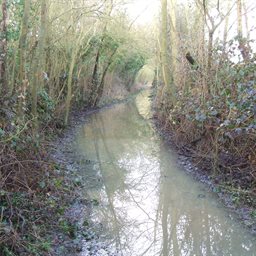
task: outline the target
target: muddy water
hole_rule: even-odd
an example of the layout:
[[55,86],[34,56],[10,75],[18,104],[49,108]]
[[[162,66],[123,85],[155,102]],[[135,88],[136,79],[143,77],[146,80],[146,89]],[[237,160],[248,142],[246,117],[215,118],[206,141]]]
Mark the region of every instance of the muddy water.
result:
[[91,253],[85,252],[80,255],[110,255],[109,251],[116,252],[116,255],[133,256],[204,255],[235,255],[239,256],[246,255],[256,255],[256,241],[246,230],[242,228],[227,210],[223,209],[215,196],[208,192],[205,186],[192,179],[177,163],[177,157],[163,141],[155,133],[148,119],[150,117],[148,96],[144,93],[137,97],[136,103],[122,104],[91,115],[77,137],[77,149],[84,159],[85,166],[83,174],[87,183],[88,192],[96,203],[92,219],[104,227],[101,233],[102,240],[107,241],[107,247],[112,249]]

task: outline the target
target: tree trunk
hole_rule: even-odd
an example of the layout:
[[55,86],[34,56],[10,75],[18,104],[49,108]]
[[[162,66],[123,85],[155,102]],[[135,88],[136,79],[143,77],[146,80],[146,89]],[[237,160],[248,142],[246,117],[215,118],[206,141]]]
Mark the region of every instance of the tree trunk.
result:
[[[98,69],[99,65],[100,53],[101,46],[100,45],[96,55],[94,67],[91,81],[90,86],[90,88],[89,105],[93,105],[93,102],[95,97],[95,93],[97,89],[98,85],[99,78],[98,77]],[[104,39],[102,38],[101,43],[101,45]]]
[[250,33],[249,26],[248,15],[247,11],[248,12],[247,8],[246,3],[247,2],[243,1],[243,5],[244,15],[245,20],[246,36],[248,42],[250,39]]
[[[222,60],[225,57],[226,53],[226,49],[228,34],[229,19],[229,15],[227,15],[227,17],[225,19],[224,31],[223,36],[223,45]],[[229,10],[230,8],[230,3],[229,1],[228,8]]]
[[1,94],[4,98],[8,92],[8,87],[7,70],[7,66],[6,68],[7,62],[7,0],[2,0],[2,6],[1,4],[2,12],[2,20],[0,20],[0,86]]
[[174,103],[174,92],[173,87],[171,84],[171,76],[169,68],[168,57],[168,24],[167,5],[167,0],[162,0],[161,3],[161,14],[162,18],[161,23],[161,58],[162,70],[162,74],[164,82],[164,87],[162,91],[160,97],[161,101],[163,97],[163,93],[166,92],[170,91],[171,101],[172,106]]
[[43,81],[43,75],[45,59],[45,43],[46,35],[45,30],[46,32],[47,16],[47,6],[48,0],[41,0],[41,22],[39,32],[38,46],[37,53],[34,55],[36,56],[34,62],[35,63],[34,76],[32,88],[32,113],[36,120],[37,116],[37,99],[38,89],[42,87]]
[[[82,41],[83,43],[84,36],[82,32],[80,32],[80,35],[75,45],[72,50],[71,59],[71,63],[69,69],[67,85],[67,90],[68,88],[67,94],[65,106],[65,117],[64,122],[66,126],[68,123],[68,121],[70,109],[72,97],[72,87],[73,75],[75,66],[79,51],[81,47]],[[89,39],[88,43],[90,41]]]
[[238,21],[237,29],[237,33],[240,40],[243,36],[242,21],[242,5],[241,0],[236,0],[237,8],[237,23]]
[[70,67],[69,70],[68,77],[67,88],[68,88],[66,100],[65,113],[65,125],[69,124],[68,123],[68,120],[69,116],[70,108],[72,97],[72,83],[73,73],[75,65],[75,63],[77,55],[77,49],[74,49],[72,54]]
[[209,75],[212,65],[212,57],[213,53],[212,55],[213,47],[213,37],[214,33],[211,29],[209,32],[208,52],[207,67],[208,72],[207,72]]
[[119,48],[116,48],[111,55],[109,59],[109,63],[108,61],[107,65],[104,70],[102,76],[101,81],[98,88],[97,87],[96,97],[93,104],[93,107],[97,105],[101,98],[103,94],[104,88],[104,86],[105,78],[110,66],[112,63],[113,58],[118,49]]
[[[17,111],[18,113],[18,117],[20,121],[23,121],[24,116],[24,112],[23,107],[26,103],[25,94],[27,89],[28,83],[27,75],[25,70],[26,62],[27,37],[29,26],[29,17],[31,2],[31,0],[25,0],[24,4],[22,21],[21,28],[21,33],[19,38],[18,59],[18,72],[17,76],[19,84],[19,93],[21,97],[19,97],[18,107]],[[15,67],[13,70],[13,76],[11,83],[10,94],[12,94],[15,84]]]
[[177,83],[177,71],[178,47],[178,41],[177,32],[176,27],[177,29],[176,22],[176,11],[175,13],[176,0],[171,0],[170,13],[171,27],[170,32],[171,30],[171,65],[172,69],[173,85],[171,86],[176,87]]
[[[100,41],[99,48],[98,48],[95,60],[94,68],[91,81],[90,88],[89,105],[93,106],[95,105],[95,101],[97,97],[98,87],[99,87],[103,86],[98,82],[103,80],[101,79],[103,78],[99,79],[99,71],[98,73],[100,58],[100,54],[103,44],[105,37],[106,32],[107,30],[108,22],[106,22],[103,28],[102,36]],[[110,2],[106,7],[106,13],[105,13],[107,18],[110,18],[113,10],[113,0],[110,0]],[[104,71],[103,74],[104,77],[106,74],[104,75]],[[104,84],[104,79],[103,82]]]
[[240,0],[236,0],[237,8],[237,23],[238,21],[237,29],[237,33],[239,45],[238,47],[241,53],[244,60],[244,61],[248,61],[249,59],[249,50],[243,37],[243,33],[242,18],[242,1]]
[[25,78],[26,80],[25,68],[24,68],[26,64],[26,55],[27,37],[28,32],[29,14],[30,10],[31,0],[26,0],[24,3],[23,15],[21,28],[21,32],[19,40],[19,53],[18,51],[19,57],[19,72],[18,77],[20,82],[22,82]]

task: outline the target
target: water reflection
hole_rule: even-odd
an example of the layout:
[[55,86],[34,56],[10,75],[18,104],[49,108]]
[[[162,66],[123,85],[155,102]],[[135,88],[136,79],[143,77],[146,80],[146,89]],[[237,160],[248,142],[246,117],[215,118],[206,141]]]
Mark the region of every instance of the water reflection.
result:
[[137,106],[133,104],[124,104],[95,114],[91,116],[78,137],[78,148],[83,157],[91,163],[91,168],[87,167],[85,173],[92,198],[101,200],[101,205],[95,209],[95,218],[101,221],[111,235],[109,239],[109,244],[118,251],[120,255],[131,256],[145,256],[194,255],[255,255],[256,250],[255,239],[228,217],[226,212],[221,208],[214,196],[207,192],[203,186],[197,183],[176,166],[175,155],[168,148],[155,134],[150,124],[145,118],[150,117],[148,107],[147,97],[141,95],[137,100]]

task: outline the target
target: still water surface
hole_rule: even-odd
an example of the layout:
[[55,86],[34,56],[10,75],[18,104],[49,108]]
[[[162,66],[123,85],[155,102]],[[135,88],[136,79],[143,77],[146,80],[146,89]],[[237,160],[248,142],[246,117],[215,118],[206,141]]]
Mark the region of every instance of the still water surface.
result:
[[90,196],[101,203],[96,206],[92,217],[106,228],[102,235],[107,237],[109,245],[121,255],[128,256],[164,256],[207,255],[232,255],[236,256],[251,255],[256,255],[256,241],[221,205],[213,194],[209,192],[203,184],[197,182],[178,166],[176,155],[155,132],[149,120],[150,115],[149,108],[148,92],[144,92],[137,97],[136,102],[121,104],[91,115],[77,137],[77,144],[79,152],[83,157],[88,165],[83,174],[85,176]]

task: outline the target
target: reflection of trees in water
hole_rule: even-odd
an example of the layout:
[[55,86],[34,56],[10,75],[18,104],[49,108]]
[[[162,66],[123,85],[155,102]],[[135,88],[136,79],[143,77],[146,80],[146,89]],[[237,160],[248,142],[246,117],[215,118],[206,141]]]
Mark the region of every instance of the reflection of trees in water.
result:
[[139,115],[144,119],[150,119],[148,118],[152,117],[151,104],[151,100],[149,98],[152,93],[151,90],[146,90],[142,92],[136,97],[136,107],[138,114]]
[[[97,153],[95,161],[101,164],[101,171],[105,173],[106,175],[107,182],[112,191],[113,195],[116,190],[124,187],[124,175],[126,171],[126,165],[122,168],[117,166],[118,160],[130,154],[134,154],[138,148],[138,139],[144,138],[140,135],[141,129],[141,122],[134,113],[136,109],[133,105],[120,105],[111,111],[100,113],[98,113],[90,118],[90,122],[84,128],[85,138],[89,138],[85,144],[85,150],[91,157]],[[144,135],[147,139],[148,137],[149,126],[143,125],[147,128],[144,129]],[[131,114],[123,118],[127,112]]]
[[[143,119],[138,116],[138,111],[136,107],[132,104],[122,105],[117,106],[110,110],[106,110],[95,114],[91,116],[88,123],[84,127],[83,132],[84,134],[80,136],[84,143],[84,150],[85,152],[93,154],[94,150],[94,144],[91,142],[92,138],[102,140],[106,142],[111,150],[116,160],[123,156],[124,153],[133,153],[134,148],[137,149],[137,139],[143,140],[141,139],[149,140],[149,133],[152,133],[152,129]],[[103,157],[106,161],[110,160],[105,158],[103,153]],[[80,146],[83,144],[81,141]],[[104,126],[104,131],[102,130]]]
[[[114,206],[114,197],[117,190],[120,193],[124,192],[125,184],[125,176],[126,172],[125,167],[121,168],[117,165],[118,159],[122,158],[124,154],[133,153],[134,147],[137,139],[140,135],[142,125],[141,122],[134,113],[135,109],[134,106],[130,105],[124,107],[120,105],[113,111],[109,111],[93,115],[90,119],[90,123],[85,126],[85,137],[90,137],[91,145],[90,151],[95,155],[97,164],[98,163],[102,178],[108,203],[108,209],[101,212],[105,215],[104,218],[108,220],[108,224],[114,233],[116,240],[116,244],[120,251],[122,244],[120,239],[119,232],[126,226],[122,223],[127,212],[122,212],[119,208],[118,212],[119,216],[116,214],[116,210]],[[146,130],[144,135],[148,134]],[[131,114],[127,116],[127,112]],[[123,117],[126,112],[125,119]],[[134,223],[130,223],[130,225],[134,225]]]
[[[121,187],[121,183],[124,183],[124,175],[114,164],[108,165],[104,165],[101,160],[102,149],[99,145],[101,142],[103,145],[104,155],[108,157],[111,162],[113,162],[114,158],[111,152],[108,147],[108,145],[105,141],[106,137],[105,136],[105,130],[104,123],[101,116],[96,115],[92,118],[91,122],[92,128],[93,126],[92,132],[95,151],[97,162],[98,162],[104,186],[105,186],[105,191],[108,201],[108,205],[110,212],[107,211],[103,212],[105,219],[114,219],[108,223],[113,225],[113,230],[118,231],[120,223],[116,214],[114,205],[113,201],[114,199],[113,197],[116,190]],[[121,239],[119,235],[119,232],[115,232],[116,244],[118,248],[121,244]],[[110,182],[109,178],[114,179]]]
[[[92,148],[92,142],[90,151],[95,152],[96,161],[98,163],[102,178],[108,203],[108,209],[102,209],[103,216],[108,222],[110,228],[115,238],[116,246],[119,251],[123,251],[132,250],[132,248],[122,248],[128,246],[133,246],[132,242],[134,238],[131,230],[131,226],[136,228],[139,223],[135,220],[129,220],[126,210],[116,206],[114,204],[115,195],[118,190],[119,198],[122,192],[125,200],[133,201],[134,204],[143,211],[140,207],[141,202],[137,202],[133,192],[137,186],[141,186],[145,177],[149,178],[150,172],[148,167],[147,170],[138,181],[138,179],[132,180],[129,184],[125,184],[126,176],[130,169],[130,167],[127,161],[122,162],[121,160],[138,155],[139,151],[143,149],[145,142],[148,148],[149,131],[152,134],[152,128],[137,115],[136,110],[133,105],[126,105],[125,108],[117,108],[117,111],[107,112],[107,115],[98,114],[91,117],[90,122],[85,128],[85,134],[93,143],[94,151]],[[126,117],[122,118],[125,110]],[[127,113],[131,113],[130,114],[127,119]],[[123,191],[125,187],[127,191]]]
[[[156,226],[156,234],[161,228],[162,238],[162,250],[160,255],[167,256],[171,255],[175,256],[184,255],[233,255],[234,251],[238,255],[247,255],[248,252],[243,248],[242,244],[237,243],[236,238],[233,233],[234,232],[233,227],[226,223],[221,223],[217,216],[210,215],[208,209],[208,201],[196,198],[190,201],[179,192],[182,190],[181,186],[189,186],[186,183],[182,184],[182,181],[176,180],[179,178],[170,177],[170,170],[164,166],[160,166],[161,177],[169,177],[162,179],[160,187],[158,213],[157,217],[162,226]],[[160,156],[160,163],[166,163],[166,156]],[[195,200],[200,200],[199,204]]]
[[[236,251],[243,255],[244,251],[239,243],[234,239],[233,228],[226,223],[221,224],[217,216],[209,215],[207,201],[195,198],[191,200],[184,194],[190,184],[183,180],[184,176],[176,177],[170,177],[171,160],[169,154],[163,146],[159,145],[155,142],[151,142],[152,129],[137,112],[136,108],[132,105],[121,105],[113,110],[93,115],[85,128],[86,143],[85,150],[90,152],[98,164],[105,190],[105,195],[108,206],[100,209],[111,233],[114,238],[113,242],[120,253],[127,256],[134,255],[156,256],[181,255],[229,255]],[[132,215],[132,210],[140,213],[141,218],[137,218]],[[196,200],[201,200],[200,203],[195,203]],[[146,202],[152,198],[152,202]]]

